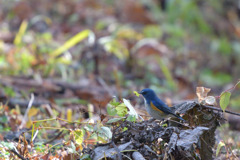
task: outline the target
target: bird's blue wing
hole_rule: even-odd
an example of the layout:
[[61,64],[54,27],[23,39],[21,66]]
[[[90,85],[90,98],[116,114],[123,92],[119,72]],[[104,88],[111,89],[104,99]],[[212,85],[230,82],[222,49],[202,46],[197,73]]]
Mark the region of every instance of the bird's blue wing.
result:
[[155,100],[152,100],[152,104],[158,109],[163,112],[167,114],[174,114],[170,108],[162,101],[159,99]]
[[155,110],[158,110],[156,109],[161,110],[159,111],[166,114],[170,114],[173,115],[178,118],[182,120],[183,121],[185,121],[183,118],[175,114],[164,102],[159,99],[155,100],[153,100],[152,103],[153,106],[151,107],[156,107]]

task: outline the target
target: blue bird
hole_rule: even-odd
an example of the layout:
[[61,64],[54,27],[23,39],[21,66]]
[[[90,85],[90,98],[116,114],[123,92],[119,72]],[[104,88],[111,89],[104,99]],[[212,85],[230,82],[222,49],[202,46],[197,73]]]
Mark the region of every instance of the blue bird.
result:
[[181,120],[185,122],[185,120],[181,117],[175,114],[168,105],[164,103],[161,99],[160,100],[152,89],[147,88],[145,89],[144,89],[139,93],[143,95],[145,102],[145,106],[147,111],[153,118],[161,120],[166,117],[170,116],[174,116]]

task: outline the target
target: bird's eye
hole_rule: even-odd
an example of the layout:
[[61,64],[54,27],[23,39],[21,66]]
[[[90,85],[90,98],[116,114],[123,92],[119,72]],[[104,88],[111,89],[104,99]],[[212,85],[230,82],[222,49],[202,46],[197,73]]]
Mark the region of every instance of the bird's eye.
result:
[[143,95],[147,93],[146,92],[142,92]]

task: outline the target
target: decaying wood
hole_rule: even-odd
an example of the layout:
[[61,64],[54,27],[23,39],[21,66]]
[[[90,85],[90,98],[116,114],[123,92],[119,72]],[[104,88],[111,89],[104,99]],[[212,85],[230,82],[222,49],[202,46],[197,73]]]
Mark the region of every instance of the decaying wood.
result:
[[[215,142],[215,131],[220,121],[223,117],[221,112],[215,112],[204,107],[195,102],[185,102],[174,106],[175,110],[180,114],[184,114],[183,118],[187,121],[186,125],[190,125],[187,127],[178,123],[170,122],[168,127],[164,127],[158,123],[160,121],[144,121],[135,123],[127,121],[122,122],[119,126],[114,129],[113,134],[112,140],[117,146],[125,145],[125,150],[136,150],[142,154],[145,159],[203,159],[212,159],[213,155],[213,149]],[[98,152],[100,149],[97,145],[94,150],[95,156],[91,157],[94,159],[97,157],[104,157],[103,153],[107,153],[113,150],[115,148],[110,144],[106,144],[106,152],[102,151],[105,148],[101,148],[101,151],[102,152]],[[132,157],[132,152],[124,152],[125,156]],[[112,158],[114,155],[114,153],[110,154],[110,152],[106,158]],[[128,144],[127,146],[124,144]]]

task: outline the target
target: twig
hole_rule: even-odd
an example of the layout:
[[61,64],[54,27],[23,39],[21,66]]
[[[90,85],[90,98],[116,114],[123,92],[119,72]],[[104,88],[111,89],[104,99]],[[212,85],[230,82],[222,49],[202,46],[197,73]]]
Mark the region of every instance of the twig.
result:
[[[228,92],[235,89],[240,82],[240,80],[238,80],[238,81],[233,87],[226,90],[223,92]],[[216,96],[216,98],[220,98],[221,94],[220,96]]]
[[210,106],[202,105],[201,104],[202,107],[210,109],[219,111],[224,112],[235,115],[240,116],[240,113],[232,112],[227,110],[223,111],[222,109]]
[[183,123],[173,120],[169,119],[167,119],[167,120],[181,125],[187,127],[191,129],[194,129],[194,127],[192,127],[188,126]]
[[24,115],[24,117],[20,126],[19,125],[20,130],[26,122],[28,117],[27,118],[28,114],[28,113],[30,109],[32,106],[34,99],[34,95],[35,94],[31,93],[31,98],[28,104],[28,106],[26,111]]
[[28,160],[25,158],[16,151],[13,149],[9,150],[16,155],[21,159],[24,160]]
[[32,143],[34,141],[39,131],[38,128],[34,135],[32,139]]
[[52,142],[59,137],[60,137],[60,135],[64,132],[62,131],[60,132],[54,137],[46,142],[44,142],[44,145],[48,144]]
[[231,152],[233,157],[237,159],[238,158],[234,153],[230,146],[228,145],[230,144],[225,143],[226,149],[230,150],[230,152]]

